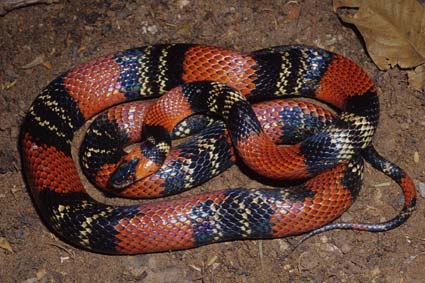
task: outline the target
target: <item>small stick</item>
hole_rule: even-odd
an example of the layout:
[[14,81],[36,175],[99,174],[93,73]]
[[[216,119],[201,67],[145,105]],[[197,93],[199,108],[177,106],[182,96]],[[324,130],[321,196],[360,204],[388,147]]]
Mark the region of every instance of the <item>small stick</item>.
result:
[[36,4],[50,4],[57,3],[60,1],[58,0],[2,0],[4,1],[0,1],[0,16],[4,16],[5,15],[10,11],[23,7]]

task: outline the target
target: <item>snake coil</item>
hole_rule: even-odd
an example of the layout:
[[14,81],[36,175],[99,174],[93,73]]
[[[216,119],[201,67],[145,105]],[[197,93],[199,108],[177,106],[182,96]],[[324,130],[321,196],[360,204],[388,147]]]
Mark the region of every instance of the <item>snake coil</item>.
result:
[[[361,68],[344,57],[321,49],[304,46],[279,46],[249,53],[239,53],[232,50],[202,45],[176,44],[147,46],[105,56],[74,68],[53,80],[34,101],[23,123],[21,140],[24,171],[35,203],[43,219],[60,237],[77,246],[103,253],[129,254],[190,248],[214,242],[238,239],[281,237],[309,232],[308,236],[335,228],[385,232],[403,223],[411,214],[415,205],[415,187],[409,176],[400,168],[379,156],[371,144],[378,123],[379,101],[374,83]],[[220,173],[239,159],[256,173],[277,180],[308,178],[304,183],[292,187],[248,189],[242,188],[226,189],[175,200],[128,206],[112,206],[99,203],[90,197],[81,183],[71,152],[71,144],[75,133],[86,121],[107,108],[89,130],[82,148],[81,164],[89,179],[99,186],[109,186],[110,191],[126,197],[156,197],[172,194],[197,185]],[[363,173],[363,158],[401,185],[405,199],[403,208],[399,214],[387,222],[375,224],[349,223],[330,223],[350,207],[360,190]],[[193,114],[206,114],[220,115],[224,122],[214,122],[185,144],[171,148],[170,131],[177,137],[190,133],[194,127],[203,127],[204,119]],[[289,101],[285,102],[269,100],[295,96],[313,98],[329,104],[340,112],[338,117],[309,103]],[[128,154],[122,152],[121,147],[140,140],[138,131],[143,128],[144,143]],[[110,107],[120,103],[160,96],[159,100]],[[287,141],[293,145],[283,147],[274,144]],[[252,109],[251,102],[261,102]]]

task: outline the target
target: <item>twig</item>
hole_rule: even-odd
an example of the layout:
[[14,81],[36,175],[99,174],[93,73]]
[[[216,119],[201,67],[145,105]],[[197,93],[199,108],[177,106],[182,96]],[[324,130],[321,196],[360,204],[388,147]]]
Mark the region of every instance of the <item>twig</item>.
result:
[[0,16],[4,16],[5,15],[12,10],[36,4],[52,4],[57,3],[60,1],[58,0],[2,0],[4,1],[0,1]]

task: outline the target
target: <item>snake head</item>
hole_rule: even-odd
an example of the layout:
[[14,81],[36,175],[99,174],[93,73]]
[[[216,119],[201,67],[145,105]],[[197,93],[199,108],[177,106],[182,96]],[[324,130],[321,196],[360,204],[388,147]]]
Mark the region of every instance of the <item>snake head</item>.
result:
[[143,150],[137,146],[128,154],[124,156],[118,164],[117,168],[111,175],[108,181],[109,186],[115,189],[122,189],[138,181],[151,175],[158,170],[161,166],[163,162],[155,162],[158,160],[152,159],[152,154],[145,155]]

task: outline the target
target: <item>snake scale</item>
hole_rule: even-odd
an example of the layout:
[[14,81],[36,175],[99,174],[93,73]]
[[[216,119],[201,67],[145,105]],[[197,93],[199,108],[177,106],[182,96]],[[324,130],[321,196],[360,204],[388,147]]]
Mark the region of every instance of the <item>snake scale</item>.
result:
[[[305,46],[282,46],[246,53],[211,46],[184,44],[146,46],[104,56],[69,70],[52,81],[33,102],[24,121],[21,134],[21,142],[24,171],[34,201],[42,218],[57,235],[74,245],[97,252],[112,254],[130,254],[184,249],[227,240],[283,237],[309,232],[308,236],[335,228],[385,232],[403,223],[415,208],[415,187],[410,177],[400,168],[381,157],[371,144],[379,120],[379,99],[373,82],[360,67],[340,55],[317,48]],[[99,186],[107,186],[108,192],[127,197],[155,197],[173,194],[202,183],[239,161],[257,174],[275,180],[301,179],[306,180],[290,187],[249,189],[243,188],[224,189],[180,199],[127,206],[113,206],[100,203],[90,197],[80,179],[70,151],[75,132],[88,120],[108,108],[92,125],[82,146],[81,163],[89,179]],[[405,200],[401,212],[389,221],[375,224],[349,223],[330,223],[341,215],[354,201],[361,187],[363,172],[363,158],[397,182],[402,188]],[[337,109],[338,116],[310,103],[274,100],[301,96],[319,100]],[[200,132],[186,143],[171,148],[171,137],[187,136],[197,124]],[[143,142],[127,154],[120,148],[137,141]],[[155,102],[136,102],[110,107],[121,103],[160,96]],[[203,114],[212,115],[224,122],[207,122]],[[275,144],[289,141],[292,145],[280,146]]]

